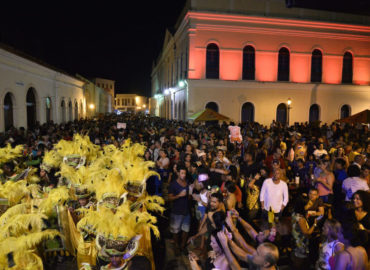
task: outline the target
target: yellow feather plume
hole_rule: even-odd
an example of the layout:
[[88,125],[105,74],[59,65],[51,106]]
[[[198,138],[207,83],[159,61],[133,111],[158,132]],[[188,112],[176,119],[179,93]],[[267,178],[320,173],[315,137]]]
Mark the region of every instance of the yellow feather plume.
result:
[[5,163],[14,159],[22,156],[24,147],[23,145],[18,145],[15,147],[13,149],[9,143],[6,147],[2,148],[0,148],[0,163]]
[[26,214],[21,214],[15,215],[9,218],[5,224],[0,228],[0,241],[2,241],[9,237],[17,237],[30,232],[37,232],[42,230],[44,225],[43,219],[47,219],[47,216],[39,213],[30,213]]
[[50,167],[51,168],[58,168],[62,162],[63,158],[56,150],[57,149],[53,149],[53,150],[45,152],[44,158],[42,163]]
[[31,206],[29,203],[21,203],[23,204],[18,204],[13,206],[6,210],[6,211],[0,218],[0,227],[1,227],[8,222],[9,219],[16,215],[25,214],[30,212]]
[[107,171],[107,174],[104,180],[99,181],[96,183],[94,183],[94,186],[97,200],[99,201],[102,200],[104,195],[106,194],[110,194],[118,199],[125,191],[123,187],[124,185],[124,180],[121,175],[119,171],[120,170],[114,169],[113,170]]
[[19,203],[22,199],[26,198],[29,196],[30,192],[27,187],[27,183],[26,180],[21,180],[16,182],[10,181],[8,181],[2,185],[0,185],[0,197],[8,199],[10,207],[11,206],[12,206]]
[[64,186],[62,186],[51,190],[46,198],[41,202],[39,206],[40,212],[45,214],[49,216],[52,213],[55,206],[64,204],[70,197],[70,192],[68,188]]
[[31,233],[26,235],[24,235],[17,237],[10,237],[0,242],[0,254],[7,254],[11,252],[29,250],[35,248],[37,244],[38,244],[44,240],[46,240],[51,239],[61,234],[56,230],[43,230],[45,231]]

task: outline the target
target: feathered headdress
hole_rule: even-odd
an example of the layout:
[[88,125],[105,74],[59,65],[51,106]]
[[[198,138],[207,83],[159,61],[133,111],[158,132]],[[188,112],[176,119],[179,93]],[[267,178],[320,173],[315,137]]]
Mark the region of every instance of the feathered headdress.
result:
[[55,145],[55,149],[59,155],[63,157],[63,161],[68,164],[74,167],[85,165],[85,163],[89,163],[97,158],[99,154],[99,147],[91,142],[88,136],[84,136],[77,134],[75,134],[72,141],[61,140]]
[[2,148],[0,148],[0,163],[5,163],[10,161],[21,156],[22,156],[24,147],[23,145],[18,145],[15,147],[13,149],[9,143],[6,147]]
[[62,186],[51,190],[45,199],[43,199],[39,206],[39,211],[49,216],[53,211],[55,206],[64,204],[68,199],[72,197],[71,195],[72,195],[69,189],[65,186]]
[[113,169],[111,170],[106,172],[106,175],[104,179],[100,180],[96,179],[98,181],[94,182],[94,186],[96,197],[98,201],[103,201],[107,198],[114,198],[119,199],[120,197],[124,192],[124,180],[120,173],[118,169]]
[[107,239],[113,239],[127,242],[140,233],[144,227],[148,227],[152,229],[157,238],[159,234],[158,228],[154,225],[156,222],[156,218],[148,213],[139,211],[131,212],[129,203],[124,203],[116,208],[116,211],[114,212],[107,208],[101,208],[96,211],[92,210],[85,210],[85,216],[78,222],[77,227],[80,229],[86,228],[86,226],[90,226],[99,235],[101,235]]
[[150,169],[153,165],[153,163],[149,161],[144,161],[139,159],[129,163],[125,163],[119,167],[123,174],[125,179],[125,183],[124,187],[127,192],[131,195],[136,197],[140,197],[146,189],[146,181],[150,176],[155,175],[160,177],[158,173]]
[[61,165],[63,158],[54,148],[53,150],[45,152],[42,163],[40,167],[42,169],[48,172],[53,168],[59,168],[60,164]]
[[0,185],[0,198],[3,198],[8,200],[8,204],[11,206],[15,205],[21,202],[22,199],[26,198],[30,195],[30,191],[27,186],[27,181],[25,180],[21,180],[16,182],[10,181],[5,182],[4,184]]

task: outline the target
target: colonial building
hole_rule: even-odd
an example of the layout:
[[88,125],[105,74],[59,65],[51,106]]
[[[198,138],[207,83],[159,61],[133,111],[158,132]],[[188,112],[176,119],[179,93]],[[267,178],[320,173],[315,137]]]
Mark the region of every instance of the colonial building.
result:
[[93,81],[97,86],[105,90],[111,97],[111,103],[108,105],[110,106],[108,110],[111,112],[114,107],[114,103],[113,105],[115,94],[115,82],[116,81],[107,79],[99,78],[94,78]]
[[4,45],[0,45],[0,108],[0,132],[8,129],[12,126],[25,128],[33,126],[37,122],[44,123],[51,120],[57,123],[61,123],[85,117],[86,110],[83,87],[84,82],[77,78],[60,71],[41,62]]
[[77,74],[76,77],[81,80],[85,83],[83,87],[84,91],[84,96],[86,103],[86,117],[91,118],[100,114],[112,113],[112,98],[111,93],[100,87],[95,83],[82,76]]
[[115,100],[115,109],[123,112],[132,111],[130,112],[146,111],[146,110],[148,106],[148,100],[146,97],[137,95],[135,94],[117,94]]
[[330,122],[370,108],[370,17],[357,15],[299,8],[287,8],[284,0],[189,0],[173,32],[166,31],[163,48],[152,71],[152,95],[156,100],[155,114],[170,119],[183,119],[207,107],[211,108],[229,117],[237,122],[256,121],[267,125],[273,120],[285,123],[312,121]]

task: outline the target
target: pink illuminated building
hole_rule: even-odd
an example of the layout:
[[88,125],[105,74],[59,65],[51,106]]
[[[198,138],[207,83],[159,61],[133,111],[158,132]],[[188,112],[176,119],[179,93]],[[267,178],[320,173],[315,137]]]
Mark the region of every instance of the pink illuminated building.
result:
[[[370,17],[365,16],[299,8],[286,8],[284,0],[189,0],[175,28],[174,34],[167,30],[162,51],[156,62],[152,72],[152,95],[156,101],[154,114],[171,119],[184,119],[206,107],[216,110],[237,122],[255,121],[268,125],[273,120],[292,123],[297,122],[316,121],[329,122],[370,108]],[[292,102],[288,110],[287,99]]]

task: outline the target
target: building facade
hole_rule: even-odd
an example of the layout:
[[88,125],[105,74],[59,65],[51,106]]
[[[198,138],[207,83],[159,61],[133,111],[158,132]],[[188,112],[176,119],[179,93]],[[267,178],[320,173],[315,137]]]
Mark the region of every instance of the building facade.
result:
[[370,108],[370,18],[365,16],[297,8],[286,8],[284,0],[235,0],[231,1],[189,0],[178,22],[174,33],[166,32],[163,48],[152,72],[152,95],[156,100],[155,114],[164,118],[186,120],[188,116],[208,107],[228,116],[236,122],[256,121],[267,125],[273,120],[286,123],[313,121],[330,122]]
[[102,114],[111,113],[112,109],[111,105],[112,103],[112,99],[111,94],[93,82],[82,76],[77,74],[76,77],[84,82],[84,87],[83,85],[84,92],[84,96],[86,104],[86,117],[89,118]]
[[148,107],[148,98],[143,96],[141,96],[134,94],[117,94],[115,100],[115,109],[124,112],[131,112],[146,111]]
[[98,87],[105,90],[111,97],[110,99],[111,101],[109,105],[110,107],[107,109],[111,112],[113,110],[114,106],[113,101],[114,103],[115,93],[115,81],[101,78],[94,78],[93,81],[96,85]]
[[0,46],[0,108],[0,133],[13,126],[18,128],[21,127],[27,128],[36,124],[36,122],[43,123],[50,121],[57,123],[61,123],[85,117],[86,111],[83,86],[84,82],[75,77],[54,69],[33,59],[28,58],[11,48],[4,46]]

